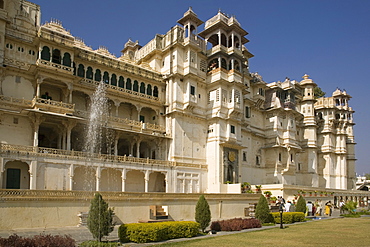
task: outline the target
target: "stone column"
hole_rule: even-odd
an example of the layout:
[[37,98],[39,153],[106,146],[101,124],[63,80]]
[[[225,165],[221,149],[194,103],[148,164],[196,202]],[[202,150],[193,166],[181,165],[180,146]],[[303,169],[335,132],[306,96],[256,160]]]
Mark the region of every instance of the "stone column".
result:
[[76,126],[77,122],[74,120],[66,120],[68,121],[64,121],[61,123],[65,126],[66,132],[66,150],[71,150],[71,133],[72,129]]
[[41,94],[40,86],[44,79],[44,78],[40,76],[37,78],[36,85],[36,97],[39,98]]
[[100,181],[101,173],[101,169],[102,168],[98,167],[96,169],[96,191],[100,191]]
[[149,188],[149,176],[150,174],[148,170],[147,171],[146,169],[144,178],[145,182],[145,192],[148,192]]
[[0,188],[3,188],[4,181],[3,183],[5,169],[4,158],[0,157]]
[[37,187],[37,161],[31,161],[31,164],[29,166],[30,182],[30,190],[35,190],[37,189],[36,185]]
[[69,186],[68,190],[72,191],[73,189],[73,182],[74,170],[74,166],[75,165],[71,164],[69,170]]
[[122,169],[122,177],[121,175],[122,181],[122,192],[125,192],[126,190],[125,185],[126,177],[126,173],[127,173],[126,169]]

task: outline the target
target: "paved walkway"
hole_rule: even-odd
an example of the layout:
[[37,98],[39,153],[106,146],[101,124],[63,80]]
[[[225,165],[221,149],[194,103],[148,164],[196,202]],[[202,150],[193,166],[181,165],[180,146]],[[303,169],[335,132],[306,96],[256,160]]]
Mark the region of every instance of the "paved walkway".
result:
[[[63,227],[61,228],[40,228],[24,229],[4,230],[0,230],[0,237],[7,237],[13,234],[16,234],[20,236],[26,237],[30,237],[36,235],[42,234],[59,235],[69,235],[79,243],[84,241],[93,240],[93,238],[87,227]],[[268,229],[269,228],[279,227],[278,223],[277,225],[273,226],[265,226],[261,228],[246,229],[246,230],[231,232],[218,232],[216,236],[231,234]],[[116,226],[113,232],[107,237],[105,237],[101,240],[118,241],[118,226]],[[137,247],[144,246],[149,246],[158,244],[160,243],[151,243],[143,244],[129,243],[122,246],[133,246]],[[339,210],[334,210],[332,216],[326,218],[335,218],[339,217]],[[189,238],[182,239],[176,239],[165,241],[168,242],[176,242],[180,241],[189,240]],[[196,237],[199,238],[204,238],[213,236],[215,235],[207,235],[203,236]]]

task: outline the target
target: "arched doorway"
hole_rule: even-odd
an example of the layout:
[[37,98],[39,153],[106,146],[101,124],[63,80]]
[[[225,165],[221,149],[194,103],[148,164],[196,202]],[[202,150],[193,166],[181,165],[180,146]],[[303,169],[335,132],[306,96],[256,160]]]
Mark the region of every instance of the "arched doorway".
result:
[[10,189],[29,189],[30,187],[30,183],[29,166],[27,163],[20,161],[16,160],[18,161],[10,161],[6,163],[4,175],[5,175],[3,183],[3,188]]

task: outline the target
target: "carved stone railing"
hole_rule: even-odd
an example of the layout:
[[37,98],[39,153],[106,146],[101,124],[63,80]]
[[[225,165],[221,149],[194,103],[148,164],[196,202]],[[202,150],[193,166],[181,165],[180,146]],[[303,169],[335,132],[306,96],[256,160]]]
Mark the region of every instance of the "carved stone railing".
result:
[[[132,128],[130,127],[136,128],[140,130],[147,130],[160,133],[163,134],[166,130],[165,126],[149,123],[145,123],[138,121],[130,119],[125,118],[113,117],[110,116],[107,118],[109,122],[114,123],[118,123],[116,124],[122,125],[127,128],[127,127]],[[89,117],[89,113],[85,111],[76,109],[74,112],[74,115],[80,117],[84,118],[88,118]]]
[[[129,96],[138,97],[136,98],[142,99],[144,98],[157,103],[158,102],[160,101],[159,98],[154,96],[141,93],[116,86],[107,84],[105,84],[105,88],[113,90],[118,91]],[[89,79],[82,79],[80,82],[80,83],[93,85],[97,85],[101,82],[99,82]]]
[[161,160],[145,158],[140,158],[129,156],[120,156],[105,154],[91,153],[79,151],[48,148],[8,144],[0,143],[0,153],[5,154],[11,154],[24,155],[28,157],[32,156],[39,157],[44,157],[57,158],[65,160],[93,160],[114,162],[121,163],[134,163],[144,165],[158,165],[172,167],[182,167],[195,168],[206,169],[208,165],[202,164],[195,164],[172,161]]
[[72,114],[74,111],[74,104],[65,103],[60,101],[56,101],[48,99],[46,99],[35,97],[32,101],[32,107],[38,109],[42,109],[47,111],[59,113],[64,114]]
[[7,96],[1,95],[0,96],[0,104],[13,105],[24,107],[32,107],[32,100],[28,100],[15,98]]
[[59,64],[48,61],[42,59],[38,59],[36,63],[37,65],[50,68],[55,68],[60,70],[58,71],[64,71],[68,73],[68,74],[72,74],[73,70],[73,68],[71,67]]

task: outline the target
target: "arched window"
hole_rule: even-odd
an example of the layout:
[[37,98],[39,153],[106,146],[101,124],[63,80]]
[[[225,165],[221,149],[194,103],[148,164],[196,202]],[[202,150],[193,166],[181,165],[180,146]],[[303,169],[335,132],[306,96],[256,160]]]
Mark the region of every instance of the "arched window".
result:
[[117,78],[115,74],[112,74],[111,81],[111,85],[116,86],[117,86]]
[[50,61],[50,51],[49,47],[45,46],[44,46],[41,53],[41,59],[43,60]]
[[106,71],[105,70],[103,77],[103,79],[104,83],[109,84],[109,73]]
[[147,95],[152,95],[152,86],[149,84],[148,83],[147,90]]
[[126,89],[131,90],[132,90],[132,86],[131,79],[129,78],[127,78],[126,85]]
[[71,57],[69,53],[64,53],[63,60],[63,65],[66,66],[70,67],[71,65]]
[[120,88],[124,88],[124,78],[121,76],[120,75],[118,85]]
[[140,93],[145,94],[145,83],[143,82],[141,82],[140,87]]
[[78,77],[83,77],[81,78],[85,77],[85,74],[84,65],[80,64],[79,63],[77,74]]
[[154,86],[153,95],[154,97],[158,97],[158,87],[156,86]]
[[139,90],[138,80],[137,82],[135,79],[133,86],[133,91],[138,92]]
[[99,81],[101,81],[101,72],[98,68],[95,73],[95,81],[101,82]]
[[226,59],[222,58],[221,61],[221,68],[227,69],[227,64]]
[[59,49],[54,49],[53,51],[52,58],[52,62],[57,64],[61,64],[61,53]]
[[86,73],[86,77],[87,79],[91,79],[92,81],[93,77],[93,71],[92,67],[89,66],[87,69]]

